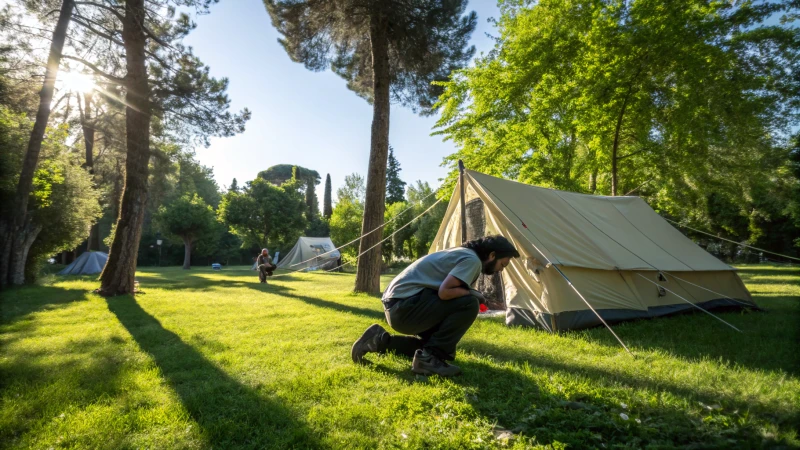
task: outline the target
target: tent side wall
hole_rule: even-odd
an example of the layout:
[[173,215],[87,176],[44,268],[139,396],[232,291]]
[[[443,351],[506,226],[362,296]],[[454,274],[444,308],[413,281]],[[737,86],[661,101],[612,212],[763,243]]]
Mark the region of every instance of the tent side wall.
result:
[[[524,229],[515,215],[511,220],[506,202],[533,205],[535,201],[529,197],[539,195],[541,187],[532,192],[514,191],[514,199],[499,203],[481,187],[477,180],[468,175],[465,190],[465,202],[480,197],[484,202],[487,234],[502,234],[511,241],[520,252],[521,257],[513,259],[502,275],[507,308],[507,323],[534,326],[552,331],[586,328],[602,324],[597,317],[552,265],[556,263],[604,320],[611,322],[654,317],[696,310],[695,306],[684,301],[681,297],[704,309],[735,307],[757,308],[744,285],[734,269],[718,261],[708,261],[714,258],[681,235],[682,246],[670,247],[671,239],[664,243],[656,240],[650,241],[652,253],[658,253],[668,267],[660,267],[665,280],[659,280],[659,272],[650,267],[633,267],[620,270],[607,263],[586,267],[569,264],[563,266],[547,246],[552,243],[538,240],[539,236]],[[621,221],[632,229],[648,229],[664,221],[640,200],[627,202],[618,207],[607,202],[599,203],[608,214],[606,219],[600,217],[592,220],[607,220],[605,227],[613,226],[613,220]],[[460,192],[456,186],[444,219],[431,248],[431,252],[459,246],[461,242],[460,217]],[[522,218],[530,225],[540,227],[535,208]],[[550,212],[576,212],[562,200],[561,205],[550,206]],[[551,220],[549,233],[557,233],[559,226]],[[677,230],[661,230],[661,235],[680,234]],[[682,257],[688,255],[691,265],[683,264]],[[634,209],[638,212],[635,218],[626,208]],[[587,213],[579,219],[584,221],[592,215]],[[595,256],[603,253],[594,246]],[[641,225],[637,220],[653,221]],[[662,292],[653,282],[666,288]],[[584,247],[578,244],[576,252]]]
[[[629,320],[651,318],[687,312],[697,311],[697,306],[706,310],[732,309],[744,307],[758,309],[738,275],[732,271],[678,272],[665,272],[663,280],[659,280],[659,271],[608,271],[580,268],[561,268],[573,284],[606,322],[613,323]],[[581,329],[602,325],[597,316],[575,293],[552,266],[542,271],[539,276],[529,275],[539,285],[537,290],[518,289],[508,301],[507,325],[531,326],[552,331]],[[510,272],[505,283],[520,286],[516,280],[519,276]],[[547,305],[550,309],[544,309],[540,305]],[[662,292],[658,286],[665,288]]]
[[300,237],[292,250],[278,262],[277,267],[280,268],[296,270],[317,269],[327,270],[336,267],[336,263],[341,256],[339,251],[335,250],[335,246],[329,238]]

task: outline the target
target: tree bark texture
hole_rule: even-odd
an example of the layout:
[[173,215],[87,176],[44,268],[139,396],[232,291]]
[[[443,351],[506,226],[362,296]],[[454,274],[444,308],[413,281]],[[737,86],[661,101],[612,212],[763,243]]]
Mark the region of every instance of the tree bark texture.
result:
[[192,244],[193,246],[192,239],[184,238],[185,253],[184,258],[183,269],[187,270],[191,269],[191,260]]
[[127,153],[125,171],[125,181],[114,238],[109,253],[109,257],[100,278],[102,283],[98,293],[108,296],[133,293],[136,265],[147,198],[148,166],[150,154],[150,108],[145,49],[146,40],[143,26],[145,22],[145,0],[126,0],[122,35],[126,53],[126,139]]
[[[481,292],[486,299],[487,308],[491,310],[506,310],[502,277],[500,273],[497,273],[489,275],[481,274],[476,281],[474,288]],[[466,220],[467,240],[473,240],[485,236],[486,232],[486,220],[484,203],[480,198],[476,198],[466,203],[465,209],[466,213]]]
[[35,121],[24,159],[10,217],[6,219],[11,224],[0,227],[4,231],[0,248],[0,288],[10,284],[22,284],[24,280],[24,269],[21,277],[16,275],[16,267],[24,267],[27,251],[19,245],[26,241],[25,236],[16,236],[25,232],[28,202],[32,188],[32,184],[51,110],[50,106],[53,98],[54,90],[54,84],[57,78],[63,48],[74,5],[74,0],[63,0],[50,47],[44,81],[39,95],[40,100]]
[[[388,47],[388,19],[379,13],[371,18],[370,37],[372,53],[373,83],[373,118],[371,132],[371,146],[367,180],[364,216],[362,224],[362,235],[384,224],[386,177],[388,154],[390,104],[390,77]],[[380,293],[381,246],[377,244],[375,248],[359,257],[355,287],[355,292]],[[361,238],[359,253],[363,252],[375,245],[382,239],[382,233],[377,231]]]
[[[85,147],[85,161],[84,165],[88,170],[90,174],[94,174],[93,165],[93,151],[95,140],[95,131],[92,120],[93,92],[88,92],[84,94],[84,104],[81,113],[81,123]],[[90,234],[87,240],[87,251],[100,251],[99,225],[99,221],[93,224],[90,230]]]

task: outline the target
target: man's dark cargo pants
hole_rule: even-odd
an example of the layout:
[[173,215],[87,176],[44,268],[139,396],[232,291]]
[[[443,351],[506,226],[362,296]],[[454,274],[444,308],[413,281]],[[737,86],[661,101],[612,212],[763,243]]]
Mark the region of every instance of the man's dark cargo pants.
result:
[[418,294],[404,299],[390,299],[385,302],[385,316],[390,326],[398,332],[410,336],[393,335],[381,337],[381,351],[392,351],[412,357],[417,349],[423,348],[443,360],[454,360],[457,344],[476,319],[479,309],[479,302],[477,298],[470,295],[449,300],[441,300],[436,290],[426,288]]

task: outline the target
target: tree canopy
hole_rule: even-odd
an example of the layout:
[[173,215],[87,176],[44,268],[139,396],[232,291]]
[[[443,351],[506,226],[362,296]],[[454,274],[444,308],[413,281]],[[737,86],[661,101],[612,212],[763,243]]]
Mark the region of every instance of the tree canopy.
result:
[[443,111],[436,130],[460,149],[445,160],[453,167],[459,158],[472,169],[533,184],[581,192],[616,195],[630,193],[645,196],[658,211],[711,229],[726,209],[736,212],[727,215],[729,232],[747,240],[749,225],[760,229],[759,216],[776,218],[774,205],[768,207],[764,193],[774,189],[785,205],[788,191],[776,187],[797,182],[786,177],[790,134],[797,125],[800,105],[800,28],[776,19],[783,14],[789,22],[798,12],[791,2],[776,3],[619,0],[566,2],[546,0],[535,3],[503,1],[496,47],[472,67],[457,72],[451,80],[441,85],[447,89],[438,102]]
[[295,178],[279,187],[259,177],[249,182],[238,192],[228,192],[223,198],[218,211],[219,219],[230,227],[231,232],[242,240],[244,246],[264,247],[268,245],[277,246],[292,245],[302,234],[308,224],[305,215],[306,207],[302,194],[298,192],[297,185],[302,183]]
[[156,217],[156,222],[167,232],[179,237],[183,241],[185,248],[184,269],[189,269],[191,265],[191,257],[192,247],[196,241],[215,231],[215,216],[214,209],[203,200],[196,192],[193,196],[185,195],[165,206],[161,206]]

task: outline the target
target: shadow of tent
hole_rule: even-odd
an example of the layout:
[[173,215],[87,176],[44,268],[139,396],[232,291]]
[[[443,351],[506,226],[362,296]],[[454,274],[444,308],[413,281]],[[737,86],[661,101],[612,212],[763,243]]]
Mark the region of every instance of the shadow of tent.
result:
[[128,295],[107,299],[108,307],[136,341],[142,350],[151,355],[166,380],[179,397],[184,407],[200,427],[209,446],[215,448],[245,447],[250,448],[273,448],[318,447],[317,441],[304,424],[296,418],[297,414],[279,403],[277,399],[266,398],[250,387],[238,382],[205,358],[199,351],[182,341],[178,335],[163,328],[159,321],[142,309],[136,301]]

